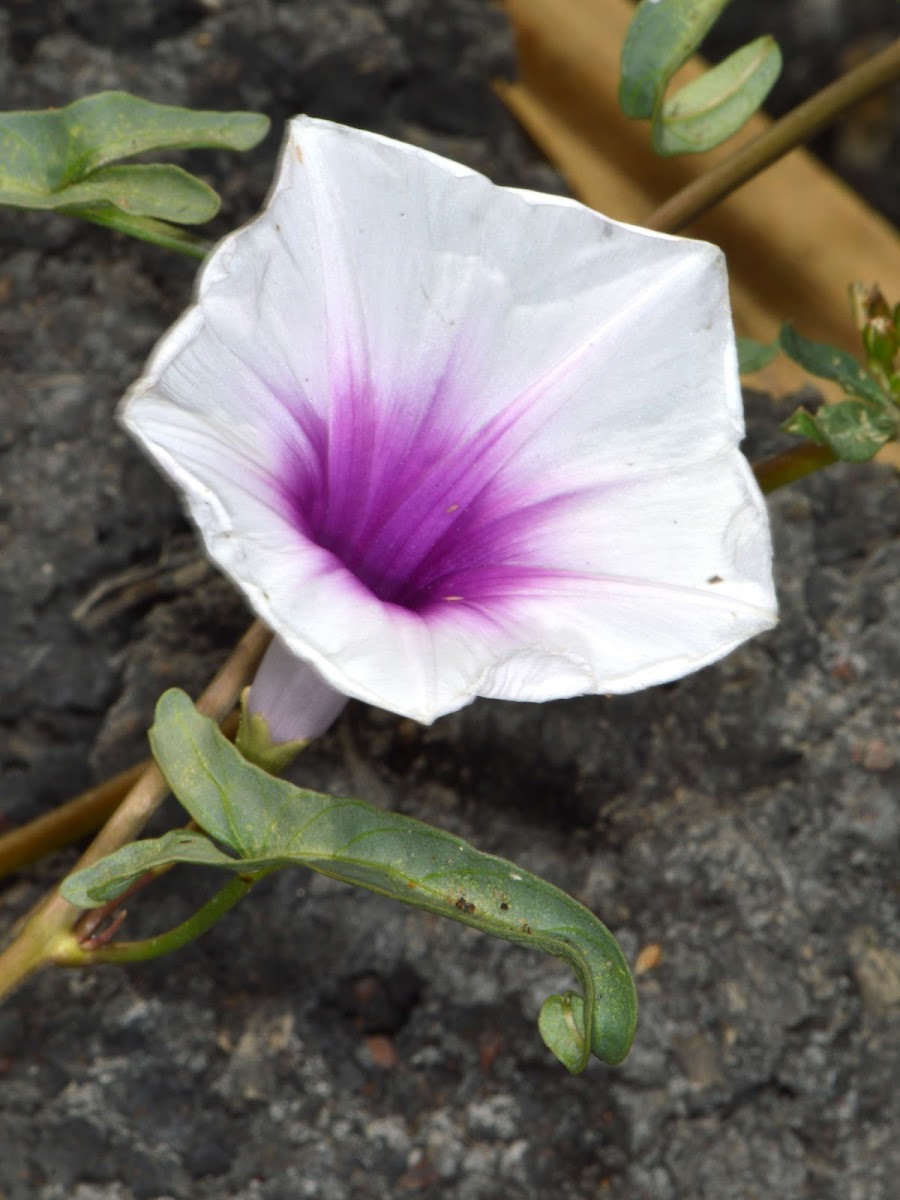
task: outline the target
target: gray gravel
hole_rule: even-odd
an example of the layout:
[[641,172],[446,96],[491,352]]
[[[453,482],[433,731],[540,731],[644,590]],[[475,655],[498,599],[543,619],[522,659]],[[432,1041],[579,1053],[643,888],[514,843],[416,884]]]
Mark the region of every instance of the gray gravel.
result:
[[[569,983],[560,964],[299,871],[274,877],[194,948],[147,967],[40,975],[0,1011],[0,1199],[20,1200],[337,1200],[406,1195],[464,1200],[619,1197],[625,1200],[890,1200],[900,1171],[896,1090],[900,1001],[898,738],[900,482],[889,469],[834,469],[772,500],[783,620],[780,627],[701,675],[636,696],[532,706],[481,702],[426,729],[358,705],[299,764],[297,777],[312,786],[361,796],[436,823],[555,880],[601,914],[640,964],[641,1026],[627,1063],[569,1078],[541,1044],[534,1022],[542,999]],[[191,265],[63,218],[0,212],[0,751],[4,768],[0,820],[23,821],[146,752],[142,735],[156,694],[174,682],[198,691],[248,619],[239,599],[199,558],[174,497],[113,424],[114,406],[152,344],[190,297]],[[302,109],[414,139],[526,187],[561,187],[490,94],[488,78],[512,67],[503,14],[475,0],[296,3],[171,0],[119,4],[61,0],[41,5],[15,2],[0,13],[0,80],[5,107],[39,107],[112,85],[191,105],[263,108],[277,120]],[[252,155],[191,158],[225,195],[222,231],[251,213],[267,189],[277,135]],[[208,894],[208,878],[174,873],[131,916],[129,929],[167,927]],[[72,858],[68,853],[0,889],[0,918],[11,921]],[[773,448],[778,412],[765,396],[748,396],[752,455]],[[889,5],[843,6],[844,33],[887,26]]]

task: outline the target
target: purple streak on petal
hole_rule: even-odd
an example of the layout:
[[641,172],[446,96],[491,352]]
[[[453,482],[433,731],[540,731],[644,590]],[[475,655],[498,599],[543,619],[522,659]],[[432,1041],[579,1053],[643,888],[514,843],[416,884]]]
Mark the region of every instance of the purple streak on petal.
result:
[[[378,598],[420,614],[448,600],[476,603],[548,584],[548,573],[534,557],[541,530],[573,499],[563,492],[538,502],[514,460],[570,398],[569,379],[595,357],[599,342],[623,319],[622,312],[571,348],[528,387],[478,426],[476,405],[459,395],[461,341],[450,351],[441,376],[423,388],[423,395],[391,397],[371,381],[363,347],[331,349],[331,393],[322,413],[310,405],[304,395],[279,397],[292,419],[297,433],[283,447],[275,481],[286,517],[301,535],[329,552]],[[623,311],[647,302],[643,295],[623,306]]]
[[475,603],[524,590],[537,581],[535,549],[551,518],[559,515],[571,498],[561,493],[536,503],[535,488],[515,462],[567,402],[581,372],[598,370],[597,355],[602,345],[613,345],[618,327],[655,299],[655,290],[640,292],[555,360],[550,356],[546,370],[498,411],[494,402],[483,406],[494,413],[479,425],[478,406],[465,392],[465,331],[448,351],[442,375],[424,384],[421,395],[390,395],[390,383],[372,376],[363,309],[350,287],[333,306],[329,326],[330,395],[314,405],[301,389],[277,396],[295,429],[278,450],[273,480],[282,512],[303,537],[329,552],[376,597],[418,613],[449,599]]
[[467,437],[441,420],[436,396],[421,406],[417,428],[403,428],[402,420],[357,387],[331,401],[330,428],[305,405],[294,407],[299,436],[285,450],[278,483],[285,514],[300,534],[329,552],[378,598],[420,614],[445,601],[476,603],[529,587],[549,574],[534,562],[535,533],[572,498],[564,494],[535,503],[524,486],[503,470],[523,440],[533,433],[535,419],[542,419],[533,395],[522,419],[524,396]]

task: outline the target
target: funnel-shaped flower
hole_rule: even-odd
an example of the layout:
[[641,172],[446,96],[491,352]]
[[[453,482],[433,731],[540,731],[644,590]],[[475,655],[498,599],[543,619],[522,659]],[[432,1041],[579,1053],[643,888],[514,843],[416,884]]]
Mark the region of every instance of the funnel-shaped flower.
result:
[[[495,187],[482,176],[419,149],[325,122],[302,118],[292,122],[276,183],[263,214],[220,244],[202,271],[196,302],[163,340],[125,403],[124,421],[183,490],[212,557],[230,574],[291,653],[313,665],[333,689],[426,722],[482,696],[534,701],[585,693],[626,692],[680,676],[711,662],[775,621],[769,534],[763,501],[738,447],[744,428],[723,256],[708,244],[649,233],[611,221],[569,200]],[[269,668],[284,677],[283,646]]]

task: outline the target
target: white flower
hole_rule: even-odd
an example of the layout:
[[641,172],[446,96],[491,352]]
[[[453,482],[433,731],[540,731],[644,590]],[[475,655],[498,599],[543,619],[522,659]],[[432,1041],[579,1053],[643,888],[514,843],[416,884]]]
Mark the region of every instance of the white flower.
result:
[[765,504],[738,446],[744,426],[723,254],[709,244],[656,234],[613,222],[569,200],[494,186],[482,176],[417,148],[319,120],[298,117],[291,123],[276,183],[263,214],[219,244],[201,272],[196,302],[161,342],[124,404],[124,422],[183,491],[212,558],[228,573],[278,636],[268,669],[284,677],[285,648],[315,668],[333,689],[427,723],[482,696],[535,701],[586,693],[626,692],[679,677],[717,659],[776,621]]

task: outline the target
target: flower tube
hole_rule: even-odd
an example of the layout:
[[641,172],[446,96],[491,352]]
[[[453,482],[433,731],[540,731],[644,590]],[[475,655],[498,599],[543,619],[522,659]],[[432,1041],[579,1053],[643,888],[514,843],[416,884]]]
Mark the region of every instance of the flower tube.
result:
[[481,696],[530,701],[633,690],[673,679],[711,663],[776,621],[766,507],[739,447],[744,424],[723,256],[716,247],[616,223],[568,199],[494,186],[481,175],[418,148],[305,116],[291,122],[273,190],[261,215],[217,246],[201,271],[195,302],[162,340],[123,404],[123,422],[182,491],[208,550],[277,635],[249,698],[280,740],[312,736],[349,695],[426,723]]

